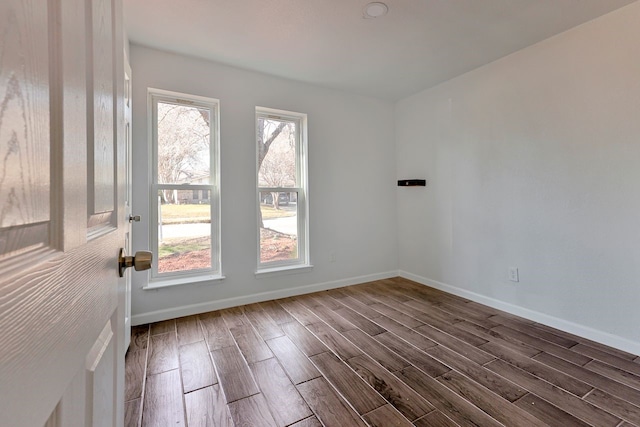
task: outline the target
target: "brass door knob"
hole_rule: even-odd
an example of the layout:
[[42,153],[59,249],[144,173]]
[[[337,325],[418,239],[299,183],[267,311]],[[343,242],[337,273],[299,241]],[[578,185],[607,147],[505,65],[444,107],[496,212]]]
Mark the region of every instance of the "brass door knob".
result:
[[118,258],[119,270],[119,276],[122,277],[124,276],[124,270],[129,267],[133,266],[136,271],[147,270],[151,268],[152,258],[152,252],[146,251],[139,251],[133,256],[126,256],[124,249],[120,249],[119,260]]

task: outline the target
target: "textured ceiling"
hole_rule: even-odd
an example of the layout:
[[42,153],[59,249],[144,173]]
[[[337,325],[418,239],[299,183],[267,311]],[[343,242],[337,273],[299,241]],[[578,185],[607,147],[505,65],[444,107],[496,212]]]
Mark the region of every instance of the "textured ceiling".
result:
[[126,29],[131,42],[308,83],[390,100],[397,100],[432,86],[635,1],[631,0],[386,0],[390,12],[382,18],[363,19],[363,8],[368,0],[124,0]]

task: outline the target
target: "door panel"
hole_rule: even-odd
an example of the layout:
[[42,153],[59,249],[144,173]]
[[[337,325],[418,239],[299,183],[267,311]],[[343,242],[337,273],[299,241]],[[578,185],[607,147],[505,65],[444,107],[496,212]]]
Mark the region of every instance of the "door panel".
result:
[[[117,252],[124,242],[123,222],[120,213],[124,213],[122,139],[123,98],[121,0],[1,0],[0,6],[0,172],[0,352],[0,426],[86,425],[88,420],[100,420],[101,425],[123,425],[124,310],[119,301],[125,282],[117,278]],[[91,60],[108,61],[93,67]]]
[[0,92],[0,174],[0,255],[6,258],[10,255],[50,246],[50,192],[51,188],[50,151],[49,93],[47,89],[49,81],[47,14],[46,3],[35,1],[18,1],[0,2],[0,26],[2,33],[0,40]]
[[89,167],[89,216],[88,225],[91,230],[90,235],[98,235],[113,224],[115,184],[114,179],[114,167],[115,155],[113,142],[114,134],[113,110],[114,106],[113,91],[114,82],[113,55],[114,50],[111,20],[111,0],[95,0],[88,6],[92,8],[90,26],[88,33],[91,40],[91,47],[88,62],[89,70],[88,75],[89,87],[94,89],[88,93],[89,99],[89,138],[94,138],[89,143]]
[[87,356],[86,361],[86,366],[87,378],[86,376],[87,392],[86,397],[90,403],[87,407],[86,416],[86,425],[95,427],[104,426],[113,426],[116,415],[114,412],[113,399],[113,394],[115,390],[114,377],[112,369],[115,362],[115,345],[114,333],[110,320],[105,326]]

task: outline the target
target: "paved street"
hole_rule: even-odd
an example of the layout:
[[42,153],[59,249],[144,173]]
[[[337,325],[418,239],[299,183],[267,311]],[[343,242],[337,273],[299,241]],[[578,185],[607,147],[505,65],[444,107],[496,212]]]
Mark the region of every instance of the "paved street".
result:
[[287,217],[272,219],[263,220],[264,226],[273,230],[286,234],[293,235],[297,235],[297,216],[290,216],[292,217]]

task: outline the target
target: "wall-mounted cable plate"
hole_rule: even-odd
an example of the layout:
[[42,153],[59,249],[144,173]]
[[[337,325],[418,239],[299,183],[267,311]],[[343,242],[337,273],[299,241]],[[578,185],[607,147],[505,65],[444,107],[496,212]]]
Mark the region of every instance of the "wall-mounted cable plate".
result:
[[411,186],[426,186],[426,180],[424,179],[410,179],[406,180],[398,180],[398,186],[402,187]]

